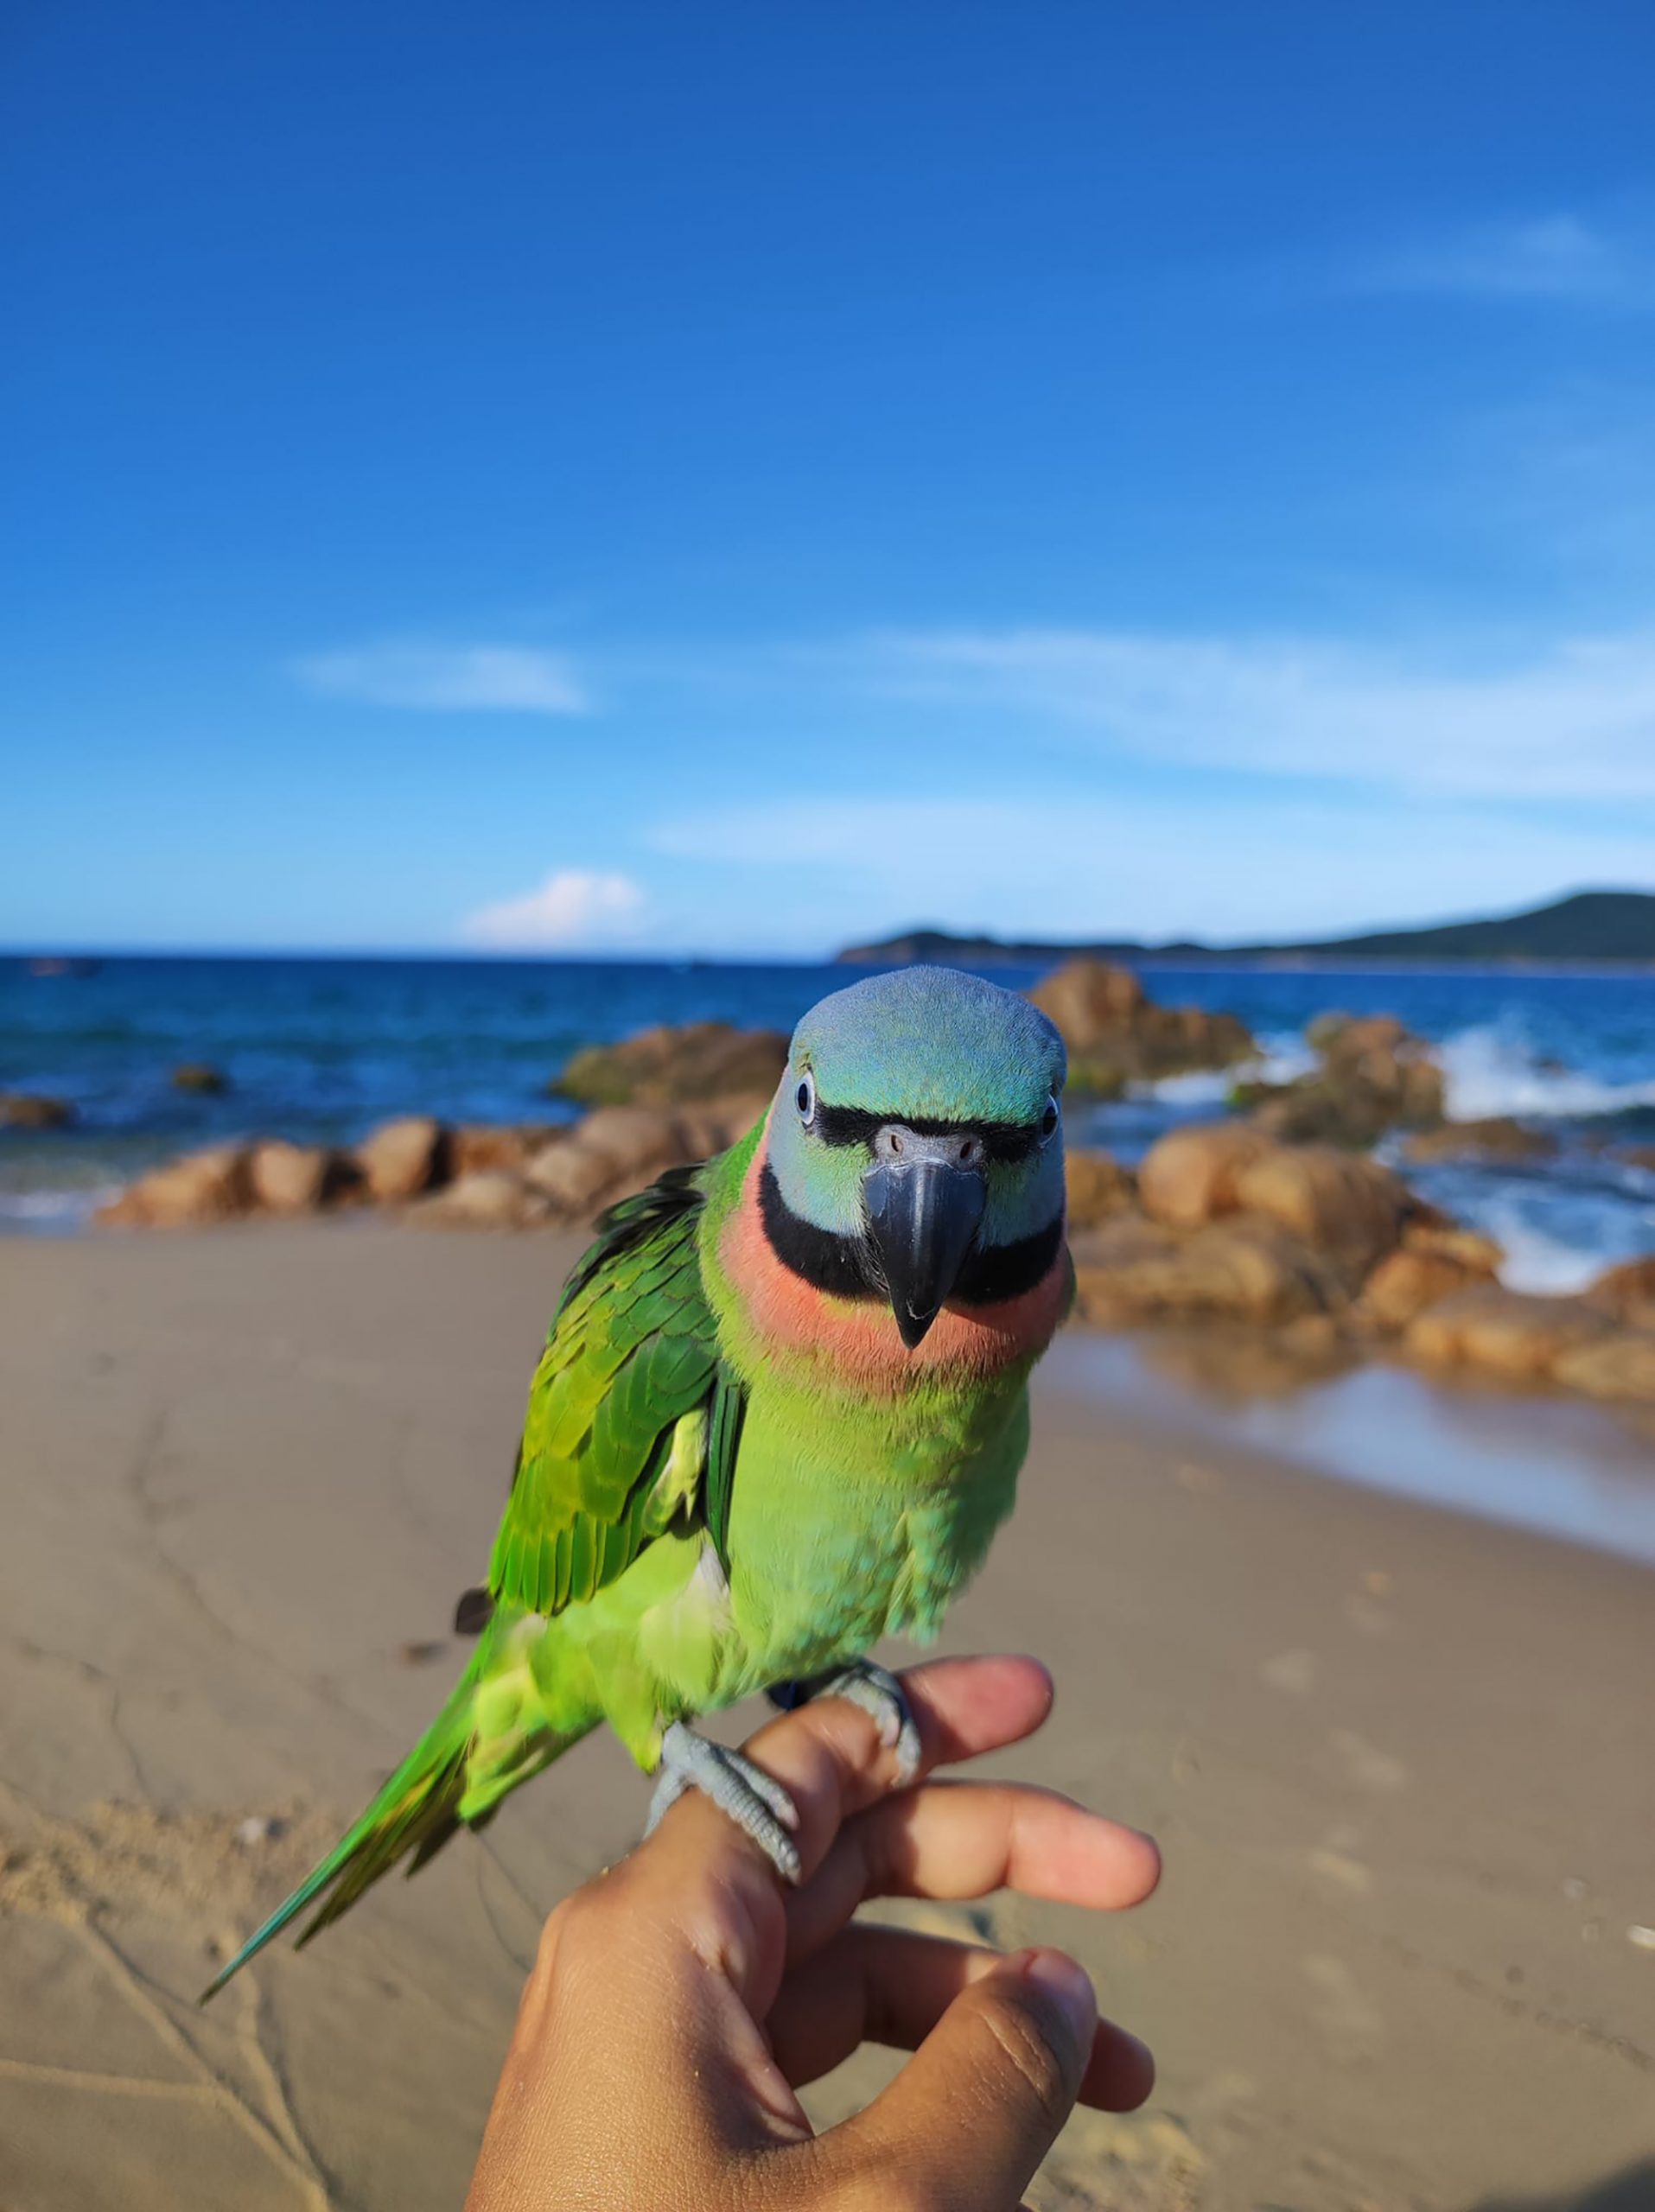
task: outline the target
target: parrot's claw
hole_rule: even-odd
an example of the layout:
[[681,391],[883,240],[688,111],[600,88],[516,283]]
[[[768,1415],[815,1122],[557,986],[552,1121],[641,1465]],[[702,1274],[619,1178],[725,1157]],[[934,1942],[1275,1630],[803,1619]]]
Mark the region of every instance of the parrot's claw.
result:
[[798,1827],[798,1812],[787,1790],[742,1753],[699,1737],[683,1722],[672,1722],[663,1735],[659,1779],[644,1829],[646,1836],[652,1833],[668,1810],[688,1789],[697,1789],[722,1811],[764,1853],[785,1883],[796,1885],[802,1876],[799,1854],[789,1832]]
[[812,1696],[837,1696],[869,1714],[875,1722],[882,1745],[895,1751],[898,1788],[911,1784],[919,1772],[922,1752],[920,1737],[902,1685],[896,1675],[869,1660],[859,1659],[812,1687]]

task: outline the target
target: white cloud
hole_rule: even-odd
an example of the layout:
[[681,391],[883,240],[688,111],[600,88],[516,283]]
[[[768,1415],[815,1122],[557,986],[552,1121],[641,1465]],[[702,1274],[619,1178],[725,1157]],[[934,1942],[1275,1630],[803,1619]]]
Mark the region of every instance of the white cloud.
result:
[[1346,782],[1421,794],[1571,802],[1655,799],[1655,632],[1561,640],[1497,660],[1442,665],[1323,643],[1032,629],[919,633],[877,639],[850,650],[846,664],[858,681],[889,696],[998,713],[1024,733],[1041,722],[1097,757]]
[[1613,237],[1566,213],[1531,221],[1470,229],[1454,237],[1380,256],[1357,272],[1353,288],[1365,291],[1429,294],[1508,301],[1553,301],[1639,308],[1655,306],[1655,260],[1644,241]]
[[309,656],[296,663],[294,673],[308,688],[323,694],[379,705],[436,712],[457,711],[511,712],[568,715],[590,711],[591,699],[566,655],[541,649],[496,644],[450,646],[391,641]]
[[552,872],[538,888],[522,896],[488,904],[465,918],[461,926],[461,938],[476,946],[501,950],[575,948],[628,941],[643,915],[646,903],[643,889],[632,879],[621,874],[570,869]]

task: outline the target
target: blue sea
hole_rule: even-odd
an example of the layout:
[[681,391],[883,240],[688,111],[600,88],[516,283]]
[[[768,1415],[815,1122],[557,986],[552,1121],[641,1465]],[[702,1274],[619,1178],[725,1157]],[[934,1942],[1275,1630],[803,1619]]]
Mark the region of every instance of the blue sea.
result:
[[[566,1111],[544,1089],[582,1044],[618,1039],[647,1024],[711,1018],[786,1029],[816,999],[866,971],[821,965],[328,958],[110,958],[86,975],[35,976],[22,961],[0,960],[0,1088],[60,1095],[76,1109],[72,1129],[35,1133],[0,1129],[0,1226],[40,1230],[78,1228],[98,1200],[140,1168],[177,1151],[242,1133],[347,1141],[391,1114],[426,1110],[455,1121],[557,1120]],[[1480,970],[1247,969],[1153,963],[1143,973],[1156,1000],[1233,1009],[1258,1037],[1268,1070],[1286,1074],[1308,1065],[1303,1025],[1327,1008],[1394,1013],[1436,1043],[1448,1071],[1450,1109],[1458,1116],[1511,1113],[1556,1133],[1563,1150],[1537,1166],[1411,1169],[1414,1183],[1505,1244],[1507,1280],[1521,1288],[1575,1288],[1611,1262],[1655,1249],[1655,1174],[1620,1154],[1655,1144],[1655,976]],[[1133,1159],[1173,1123],[1221,1114],[1226,1077],[1200,1076],[1164,1081],[1116,1104],[1075,1110],[1071,1133]],[[210,1062],[229,1078],[223,1096],[194,1096],[171,1088],[170,1071],[182,1061]],[[1015,987],[1034,981],[1035,970],[1007,967],[984,971]]]

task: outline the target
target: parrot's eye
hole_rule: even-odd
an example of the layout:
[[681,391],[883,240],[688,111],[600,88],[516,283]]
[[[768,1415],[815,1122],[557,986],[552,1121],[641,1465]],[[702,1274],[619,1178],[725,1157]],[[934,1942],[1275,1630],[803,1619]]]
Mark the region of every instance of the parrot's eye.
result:
[[1060,1118],[1060,1109],[1054,1095],[1049,1097],[1039,1125],[1041,1143],[1048,1142],[1058,1128]]
[[816,1094],[813,1078],[807,1071],[801,1077],[797,1085],[794,1095],[795,1105],[802,1123],[807,1128],[814,1122],[816,1109]]

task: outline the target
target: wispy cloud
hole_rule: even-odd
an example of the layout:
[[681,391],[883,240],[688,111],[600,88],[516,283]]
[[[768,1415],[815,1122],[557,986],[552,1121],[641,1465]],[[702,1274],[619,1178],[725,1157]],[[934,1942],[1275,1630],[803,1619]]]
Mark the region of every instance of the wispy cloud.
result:
[[646,908],[646,893],[635,880],[622,874],[569,869],[551,872],[536,889],[519,897],[492,903],[474,912],[461,924],[461,939],[476,946],[500,950],[553,950],[608,944],[633,940]]
[[1655,246],[1649,238],[1611,232],[1564,213],[1537,219],[1472,228],[1439,239],[1393,249],[1370,260],[1355,271],[1352,288],[1364,291],[1440,295],[1493,301],[1574,302],[1633,308],[1655,308]]
[[1563,640],[1496,658],[1442,661],[1318,642],[1047,629],[904,632],[864,641],[846,650],[845,663],[859,683],[892,698],[990,713],[1026,734],[1042,728],[1098,757],[1357,784],[1423,794],[1577,802],[1655,799],[1655,632]]
[[432,712],[498,712],[570,715],[589,712],[592,699],[567,656],[544,649],[492,643],[449,645],[392,640],[308,656],[295,663],[293,673],[306,687],[318,693],[380,706]]

